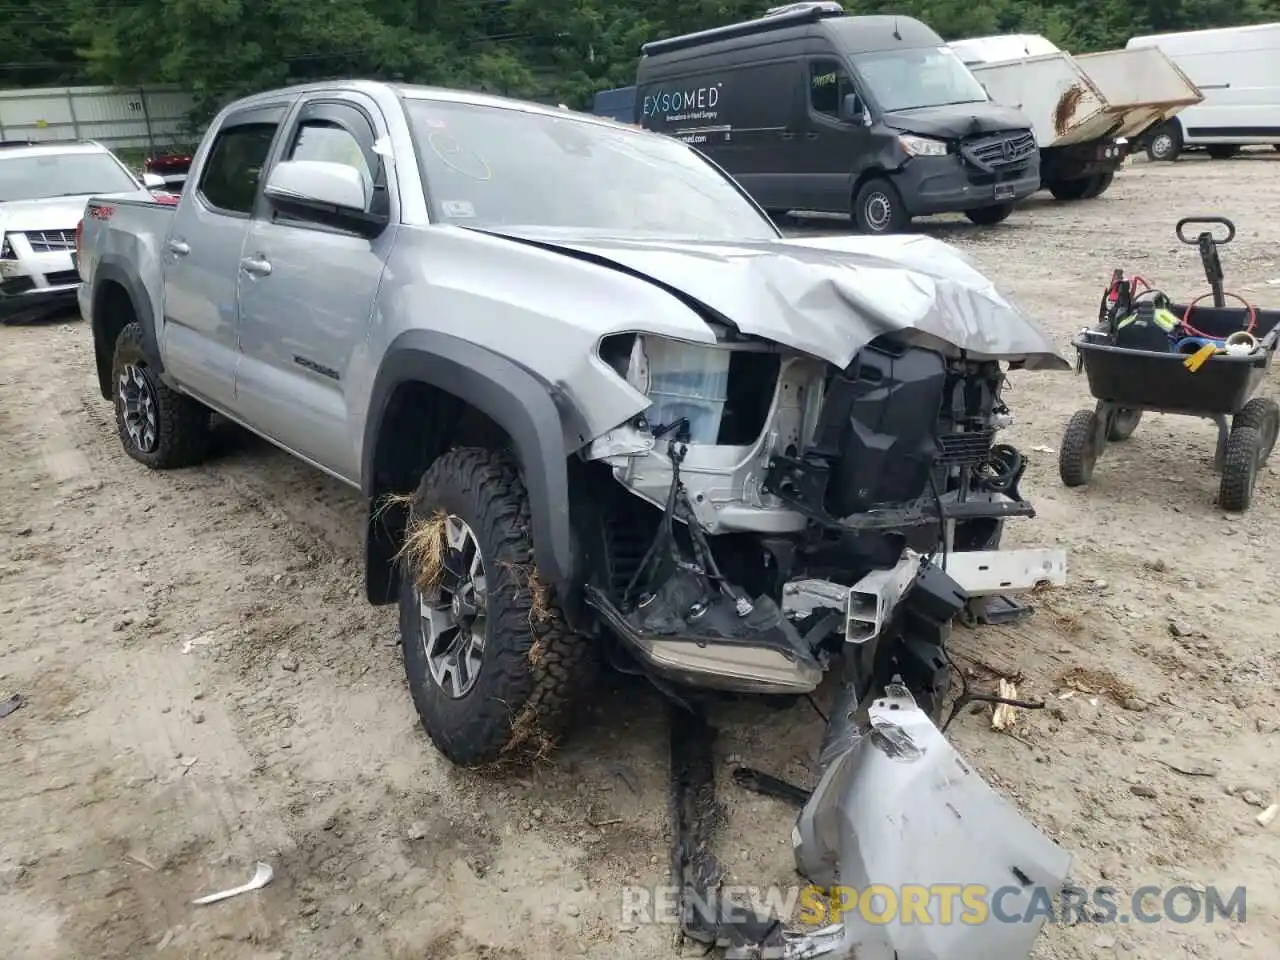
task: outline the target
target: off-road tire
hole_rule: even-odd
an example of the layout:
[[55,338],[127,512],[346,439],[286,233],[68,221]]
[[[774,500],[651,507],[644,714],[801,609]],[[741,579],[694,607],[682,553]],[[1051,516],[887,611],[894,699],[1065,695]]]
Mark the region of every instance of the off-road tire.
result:
[[1138,427],[1144,412],[1140,409],[1121,408],[1116,411],[1108,428],[1107,439],[1112,442],[1122,442],[1127,440],[1131,437]]
[[1080,410],[1072,415],[1064,432],[1059,453],[1059,473],[1063,484],[1068,487],[1081,487],[1089,483],[1100,452],[1097,448],[1097,414],[1095,410]]
[[410,509],[409,529],[438,512],[459,516],[474,532],[485,569],[488,599],[486,644],[475,686],[459,700],[449,697],[432,678],[420,632],[416,563],[411,556],[402,558],[399,606],[402,647],[409,688],[424,730],[441,753],[457,766],[470,767],[543,754],[560,741],[571,719],[572,709],[593,682],[598,661],[592,639],[570,630],[558,605],[536,578],[528,497],[517,468],[508,454],[479,448],[458,448],[441,455],[424,474]]
[[[207,407],[190,397],[166,386],[148,363],[143,344],[143,330],[137,321],[124,327],[115,341],[112,368],[113,402],[118,436],[125,451],[131,458],[152,469],[161,470],[193,466],[203,461],[208,452],[210,440],[210,412]],[[127,425],[126,405],[122,392],[122,379],[130,367],[139,372],[152,396],[155,406],[156,438],[153,446],[145,448],[131,437]]]
[[1013,213],[1016,206],[1012,203],[1000,203],[965,211],[965,215],[973,224],[981,226],[993,226],[1003,222]]
[[[896,187],[888,179],[876,177],[868,180],[860,186],[854,198],[852,215],[857,230],[863,234],[883,235],[903,232],[910,225],[911,218]],[[870,211],[878,208],[879,202],[887,206],[885,219],[881,221],[874,217]]]
[[1226,512],[1245,512],[1250,506],[1262,453],[1263,437],[1257,429],[1252,427],[1234,427],[1230,433],[1224,458],[1217,505]]
[[1087,198],[1093,181],[1091,177],[1078,177],[1074,178],[1050,181],[1046,186],[1054,199],[1063,202],[1071,202]]
[[1156,162],[1171,162],[1177,160],[1183,149],[1183,144],[1180,126],[1172,122],[1158,129],[1150,138],[1146,146],[1146,150],[1149,160]]
[[1262,441],[1260,456],[1260,465],[1266,461],[1274,450],[1280,431],[1280,403],[1271,399],[1258,397],[1249,401],[1232,419],[1232,430],[1247,427],[1255,428],[1259,433]]

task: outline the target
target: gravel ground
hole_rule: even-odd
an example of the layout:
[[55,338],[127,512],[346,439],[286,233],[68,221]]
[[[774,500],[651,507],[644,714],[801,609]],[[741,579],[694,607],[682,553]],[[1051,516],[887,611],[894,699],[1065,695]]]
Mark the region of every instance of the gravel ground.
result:
[[[207,467],[168,474],[147,473],[120,452],[109,405],[95,392],[87,327],[74,319],[0,331],[0,697],[18,691],[28,702],[0,724],[0,939],[10,957],[197,957],[660,958],[674,955],[670,927],[622,923],[621,887],[664,882],[666,859],[666,746],[657,695],[618,679],[601,692],[588,725],[548,763],[498,780],[448,769],[419,730],[404,684],[392,612],[366,607],[361,596],[362,504],[347,490],[237,430],[225,430]],[[1269,597],[1280,552],[1280,460],[1262,474],[1253,511],[1232,519],[1215,507],[1211,424],[1149,415],[1130,442],[1108,448],[1090,489],[1066,490],[1057,479],[1055,453],[1070,412],[1092,404],[1082,377],[1031,373],[1012,376],[1013,441],[1033,458],[1024,486],[1041,517],[1012,525],[1009,540],[1069,550],[1069,587],[1046,596],[1033,619],[1018,626],[957,632],[956,651],[984,688],[997,672],[1017,675],[1022,696],[1051,699],[1051,709],[1024,713],[1014,737],[991,730],[989,714],[964,713],[951,728],[955,745],[1036,823],[1074,853],[1073,881],[1117,886],[1123,899],[1140,886],[1247,887],[1247,922],[1050,925],[1035,958],[1280,957],[1276,880],[1280,830],[1254,822],[1280,784],[1275,748],[1280,688],[1280,629]],[[1280,222],[1263,213],[1280,205],[1280,156],[1268,151],[1225,162],[1133,163],[1102,199],[1067,205],[1037,198],[1001,227],[982,229],[945,217],[919,227],[960,246],[1062,342],[1091,319],[1111,268],[1125,265],[1182,297],[1203,291],[1197,256],[1172,235],[1179,215],[1220,212],[1237,219],[1241,237],[1222,252],[1230,289],[1261,304],[1280,297]],[[721,710],[718,753],[811,784],[822,726],[807,705],[781,711],[746,702]],[[724,785],[730,821],[721,854],[743,884],[792,883],[789,809]],[[190,906],[193,896],[243,882],[260,858],[276,870],[266,890],[210,907]],[[1280,373],[1262,391],[1280,395]]]

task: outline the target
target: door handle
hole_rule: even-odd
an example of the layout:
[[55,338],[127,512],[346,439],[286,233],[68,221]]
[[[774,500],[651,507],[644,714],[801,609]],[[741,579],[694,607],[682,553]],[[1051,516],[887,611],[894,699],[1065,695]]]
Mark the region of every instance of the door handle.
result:
[[784,131],[781,135],[781,140],[793,140],[795,136],[794,132],[788,131]]
[[245,257],[240,262],[241,268],[247,273],[254,276],[266,276],[270,274],[272,270],[272,266],[265,258],[259,257]]
[[169,250],[174,254],[178,256],[185,256],[190,253],[190,248],[189,244],[182,240],[175,239],[169,241],[167,245]]
[[806,139],[811,141],[819,139],[819,134],[815,132],[808,132],[806,135]]

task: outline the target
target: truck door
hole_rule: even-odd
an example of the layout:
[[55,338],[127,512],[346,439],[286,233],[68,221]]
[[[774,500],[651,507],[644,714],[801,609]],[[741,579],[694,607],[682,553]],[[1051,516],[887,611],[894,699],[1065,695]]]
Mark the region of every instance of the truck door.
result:
[[[256,427],[273,440],[347,481],[358,480],[361,434],[350,420],[345,389],[351,365],[366,337],[386,253],[395,231],[392,225],[372,240],[340,225],[284,209],[263,196],[252,220],[240,262],[239,335],[242,357],[236,380],[237,409]],[[373,204],[388,213],[393,205],[388,170],[373,146],[387,130],[374,102],[354,94],[318,94],[301,101],[276,151],[276,160],[330,161],[354,167],[372,190]]]
[[197,182],[187,188],[188,196],[179,204],[161,255],[164,278],[163,351],[167,369],[184,388],[218,408],[233,409],[235,372],[239,356],[236,337],[237,315],[236,291],[242,247],[248,231],[260,174],[287,109],[287,104],[251,108],[229,115],[217,131],[200,168]]
[[845,95],[858,93],[846,67],[836,57],[810,57],[807,67],[808,103],[805,111],[801,143],[795,153],[794,170],[805,200],[805,208],[823,212],[849,213],[852,206],[852,187],[855,172],[871,148],[871,136],[868,128],[857,122],[840,119],[840,105]]

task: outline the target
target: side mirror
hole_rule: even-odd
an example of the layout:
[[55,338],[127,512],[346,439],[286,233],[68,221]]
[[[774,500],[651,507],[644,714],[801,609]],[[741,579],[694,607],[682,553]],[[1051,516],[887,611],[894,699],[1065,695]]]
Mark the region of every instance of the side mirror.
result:
[[272,200],[309,206],[334,208],[338,212],[367,212],[371,196],[364,179],[357,170],[344,164],[322,161],[297,160],[280,162],[272,168],[264,189],[265,195]]
[[368,237],[376,236],[386,225],[388,217],[370,212],[373,199],[373,185],[361,172],[346,164],[324,161],[298,160],[278,162],[271,170],[264,187],[265,196],[278,205],[289,208],[305,218],[353,229]]
[[862,122],[864,119],[864,109],[859,97],[853,93],[844,95],[840,105],[840,119],[850,122]]
[[164,178],[154,173],[147,172],[142,175],[142,182],[145,188],[149,190],[158,189],[163,189],[166,185]]

